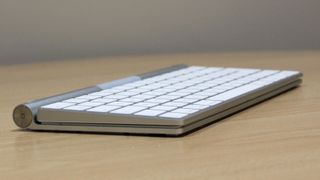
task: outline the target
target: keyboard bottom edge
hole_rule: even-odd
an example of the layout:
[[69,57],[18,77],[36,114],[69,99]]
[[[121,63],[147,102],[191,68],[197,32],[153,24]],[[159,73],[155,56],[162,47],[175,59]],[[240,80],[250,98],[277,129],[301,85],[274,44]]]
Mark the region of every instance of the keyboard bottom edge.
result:
[[126,126],[119,125],[115,126],[106,126],[85,124],[85,123],[76,125],[67,123],[53,124],[36,124],[28,130],[47,131],[79,132],[103,133],[114,134],[153,135],[183,136],[184,135],[189,134],[199,129],[221,120],[226,117],[236,113],[249,107],[273,97],[296,87],[303,81],[299,79],[293,82],[274,90],[257,97],[253,99],[232,107],[226,110],[216,114],[187,125],[185,126],[146,126],[144,125]]

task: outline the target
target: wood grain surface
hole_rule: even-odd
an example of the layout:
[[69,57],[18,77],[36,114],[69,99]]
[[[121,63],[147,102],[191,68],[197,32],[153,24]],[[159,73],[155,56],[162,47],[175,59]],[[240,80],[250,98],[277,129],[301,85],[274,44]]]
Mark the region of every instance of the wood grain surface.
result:
[[[320,51],[302,51],[298,52],[272,52],[218,53],[180,54],[149,56],[114,57],[50,62],[41,63],[0,66],[0,179],[141,179],[145,180],[156,179],[260,179],[320,179]],[[21,130],[14,125],[11,116],[14,106],[25,101],[44,97],[131,75],[142,73],[179,63],[194,65],[282,69],[300,70],[304,73],[302,86],[298,88],[250,108],[186,136],[177,138],[76,133],[34,132]]]

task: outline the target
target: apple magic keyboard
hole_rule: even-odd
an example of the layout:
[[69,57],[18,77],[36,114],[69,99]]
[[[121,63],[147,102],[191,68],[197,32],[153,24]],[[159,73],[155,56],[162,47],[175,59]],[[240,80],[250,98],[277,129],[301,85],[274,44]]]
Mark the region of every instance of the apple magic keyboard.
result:
[[302,73],[295,71],[289,71],[254,69],[211,67],[177,65],[171,67],[147,73],[100,84],[90,87],[42,99],[29,102],[19,105],[14,109],[13,116],[14,121],[19,127],[32,130],[74,131],[87,132],[126,133],[143,134],[150,134],[181,135],[219,120],[236,112],[298,86],[301,82]]

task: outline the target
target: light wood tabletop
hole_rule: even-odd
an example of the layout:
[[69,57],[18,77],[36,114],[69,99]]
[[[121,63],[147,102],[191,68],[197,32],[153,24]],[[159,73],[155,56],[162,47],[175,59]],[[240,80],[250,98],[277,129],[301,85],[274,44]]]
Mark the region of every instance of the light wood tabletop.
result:
[[[208,53],[179,54],[171,55],[116,57],[61,61],[14,65],[0,65],[0,179],[150,179],[291,179],[320,179],[320,51],[301,51],[299,52]],[[41,98],[111,80],[145,72],[180,63],[196,65],[298,70],[304,72],[303,83],[300,87],[238,113],[219,122],[206,127],[186,136],[176,138],[163,137],[76,133],[38,132],[20,130],[13,122],[11,115],[15,105],[34,99]]]

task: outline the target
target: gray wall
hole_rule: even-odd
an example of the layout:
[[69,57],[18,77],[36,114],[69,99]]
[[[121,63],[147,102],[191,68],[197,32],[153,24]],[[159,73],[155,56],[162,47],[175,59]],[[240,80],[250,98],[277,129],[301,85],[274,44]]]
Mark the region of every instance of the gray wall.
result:
[[149,0],[27,0],[0,0],[0,63],[11,63],[98,56],[159,53],[211,51],[273,50],[320,49],[320,0],[159,0],[155,1]]

